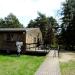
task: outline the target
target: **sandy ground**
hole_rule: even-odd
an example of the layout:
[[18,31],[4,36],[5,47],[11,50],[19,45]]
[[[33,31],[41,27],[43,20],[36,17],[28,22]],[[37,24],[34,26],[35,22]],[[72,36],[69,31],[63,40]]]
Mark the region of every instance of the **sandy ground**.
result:
[[71,60],[75,60],[75,52],[67,51],[64,51],[60,52],[60,54],[59,61],[62,62],[67,62]]

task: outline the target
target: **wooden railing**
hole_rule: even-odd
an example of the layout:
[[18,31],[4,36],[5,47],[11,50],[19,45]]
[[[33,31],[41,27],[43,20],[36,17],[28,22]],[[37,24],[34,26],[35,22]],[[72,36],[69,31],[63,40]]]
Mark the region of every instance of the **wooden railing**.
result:
[[46,48],[45,49],[44,44],[31,43],[26,43],[26,50],[29,51],[40,51],[49,52],[51,50]]

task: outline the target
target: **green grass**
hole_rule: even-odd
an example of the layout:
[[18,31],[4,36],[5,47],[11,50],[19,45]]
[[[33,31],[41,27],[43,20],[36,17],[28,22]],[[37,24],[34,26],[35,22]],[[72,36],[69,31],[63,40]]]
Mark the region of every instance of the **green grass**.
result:
[[7,55],[3,56],[5,55],[0,55],[0,75],[34,75],[34,74],[38,68],[40,64],[44,61],[45,56],[34,56],[22,55],[19,57],[18,57],[15,55]]
[[61,73],[63,75],[75,75],[75,61],[68,61],[70,62],[60,63]]

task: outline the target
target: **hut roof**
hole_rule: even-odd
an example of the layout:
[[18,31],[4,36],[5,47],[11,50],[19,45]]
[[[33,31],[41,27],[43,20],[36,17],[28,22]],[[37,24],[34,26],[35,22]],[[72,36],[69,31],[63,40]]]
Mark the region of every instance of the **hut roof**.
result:
[[5,32],[12,31],[10,32],[15,31],[19,31],[17,32],[21,31],[24,32],[24,31],[28,32],[26,31],[31,31],[36,30],[36,31],[40,29],[38,28],[0,28],[0,32]]

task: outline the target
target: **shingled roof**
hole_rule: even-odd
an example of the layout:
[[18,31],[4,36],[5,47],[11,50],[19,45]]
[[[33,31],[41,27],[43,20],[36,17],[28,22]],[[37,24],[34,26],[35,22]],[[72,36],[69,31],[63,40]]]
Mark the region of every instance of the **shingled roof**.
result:
[[21,32],[26,31],[30,31],[35,30],[39,30],[39,28],[0,28],[0,32],[4,32],[13,31],[23,31]]

